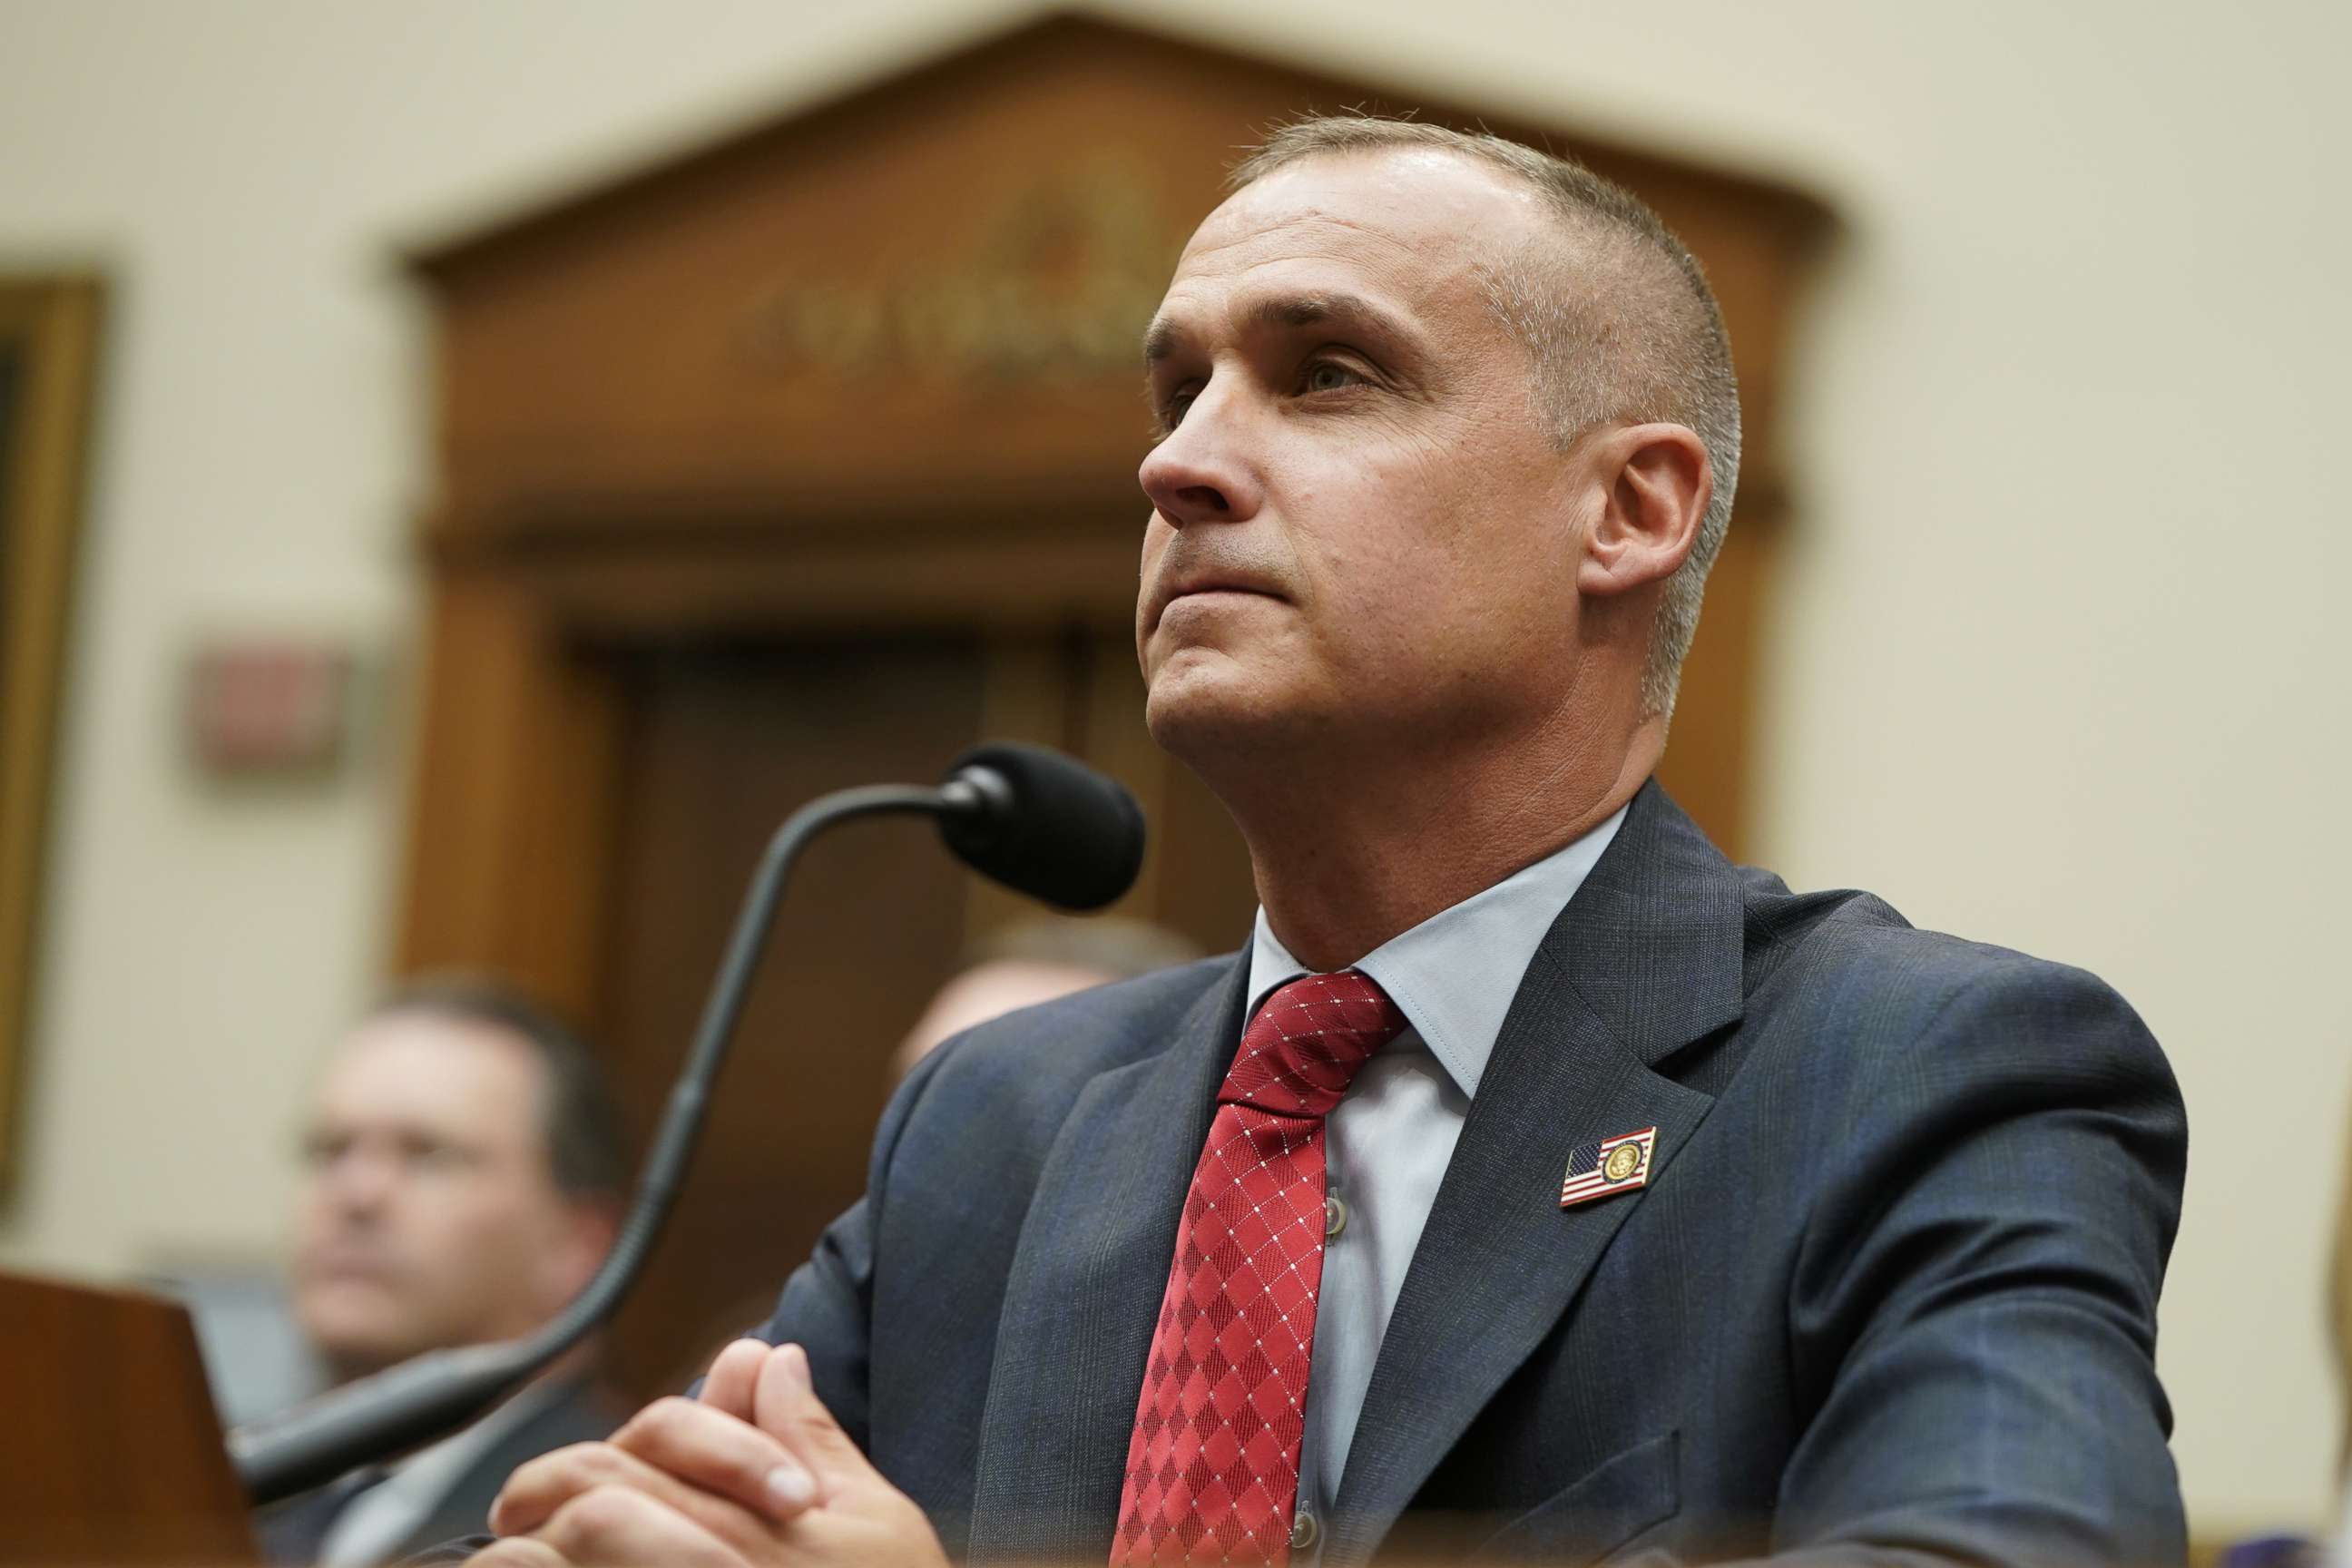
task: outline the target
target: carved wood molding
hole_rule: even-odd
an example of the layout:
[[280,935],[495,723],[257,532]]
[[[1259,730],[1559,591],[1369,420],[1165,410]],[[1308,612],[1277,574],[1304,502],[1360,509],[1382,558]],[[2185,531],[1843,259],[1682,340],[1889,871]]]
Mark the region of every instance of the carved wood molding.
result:
[[0,278],[0,1189],[11,1174],[37,950],[46,842],[90,414],[94,390],[102,289],[96,278],[79,275]]

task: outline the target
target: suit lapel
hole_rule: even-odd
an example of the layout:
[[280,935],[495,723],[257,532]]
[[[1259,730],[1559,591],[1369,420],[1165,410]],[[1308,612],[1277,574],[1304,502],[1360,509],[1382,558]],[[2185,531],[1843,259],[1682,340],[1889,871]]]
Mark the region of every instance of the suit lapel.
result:
[[1082,1092],[1047,1160],[1015,1252],[992,1364],[975,1482],[971,1557],[1106,1560],[1114,1536],[1132,1426],[1184,1200],[1239,1033],[1248,968],[1245,951],[1227,975],[1188,1011],[1167,1050],[1097,1078]]
[[1568,1153],[1577,1145],[1655,1125],[1651,1185],[1668,1178],[1675,1159],[1714,1101],[1652,1069],[1666,1055],[1739,1016],[1742,951],[1740,889],[1729,866],[1653,784],[1641,792],[1617,837],[1547,935],[1511,1006],[1388,1325],[1338,1494],[1326,1560],[1336,1566],[1365,1561],[1486,1405],[1565,1313],[1613,1237],[1644,1198],[1640,1191],[1563,1210],[1557,1204]]

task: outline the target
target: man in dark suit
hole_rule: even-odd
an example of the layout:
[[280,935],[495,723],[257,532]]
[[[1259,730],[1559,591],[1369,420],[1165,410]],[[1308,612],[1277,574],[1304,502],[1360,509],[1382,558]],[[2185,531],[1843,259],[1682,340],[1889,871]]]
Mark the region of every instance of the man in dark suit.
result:
[[1250,844],[1263,910],[1245,952],[1010,1016],[950,1042],[908,1079],[879,1130],[865,1200],[835,1224],[758,1336],[724,1352],[697,1397],[653,1405],[613,1438],[525,1466],[499,1500],[492,1563],[1362,1561],[1412,1552],[1663,1561],[1752,1553],[1892,1561],[2178,1561],[2184,1532],[2153,1356],[2156,1302],[2178,1214],[2187,1136],[2178,1091],[2155,1042],[2116,994],[2084,973],[1915,930],[1864,894],[1807,895],[1726,861],[1654,784],[1680,665],[1731,503],[1739,417],[1720,317],[1696,266],[1641,204],[1571,165],[1482,137],[1346,119],[1291,127],[1249,161],[1187,247],[1145,346],[1162,435],[1140,470],[1150,500],[1137,626],[1153,734],[1219,791]]
[[320,1564],[323,1568],[394,1563],[448,1541],[481,1532],[502,1485],[519,1466],[551,1451],[604,1438],[618,1426],[623,1415],[587,1380],[575,1376],[560,1376],[528,1389],[457,1435],[389,1466],[371,1466],[259,1513],[255,1531],[269,1562],[280,1564]]
[[[305,1141],[308,1167],[299,1210],[291,1289],[296,1320],[338,1383],[430,1351],[513,1337],[533,1331],[569,1300],[601,1260],[613,1237],[622,1155],[610,1100],[588,1049],[547,1011],[504,987],[457,980],[410,984],[381,1001],[340,1045],[316,1089]],[[363,1568],[482,1528],[500,1485],[518,1465],[552,1449],[604,1436],[619,1419],[588,1381],[588,1357],[579,1356],[460,1433],[387,1467],[371,1467],[261,1513],[256,1528],[272,1562]]]

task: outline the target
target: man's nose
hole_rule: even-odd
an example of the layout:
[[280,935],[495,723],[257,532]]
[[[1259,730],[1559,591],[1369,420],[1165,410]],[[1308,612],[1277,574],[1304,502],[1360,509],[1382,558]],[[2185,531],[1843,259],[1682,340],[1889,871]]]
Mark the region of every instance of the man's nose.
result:
[[1187,412],[1182,421],[1144,458],[1138,479],[1157,511],[1173,526],[1245,521],[1256,512],[1264,496],[1253,464],[1245,460],[1243,423],[1237,411],[1205,392]]
[[394,1162],[378,1152],[352,1150],[338,1159],[329,1172],[325,1184],[334,1207],[348,1214],[371,1214],[385,1205],[399,1177]]

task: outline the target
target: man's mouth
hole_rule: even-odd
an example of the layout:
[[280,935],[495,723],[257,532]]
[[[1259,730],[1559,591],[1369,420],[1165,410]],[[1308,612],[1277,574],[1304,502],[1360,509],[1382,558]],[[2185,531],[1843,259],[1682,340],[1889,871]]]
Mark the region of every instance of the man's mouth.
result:
[[313,1281],[342,1283],[348,1282],[380,1283],[394,1278],[400,1271],[393,1260],[378,1254],[341,1251],[315,1257],[308,1262],[303,1271]]
[[1173,605],[1187,600],[1199,600],[1222,596],[1244,596],[1282,600],[1286,596],[1274,587],[1260,581],[1225,575],[1202,575],[1181,579],[1160,595],[1152,616],[1152,625],[1156,627]]

